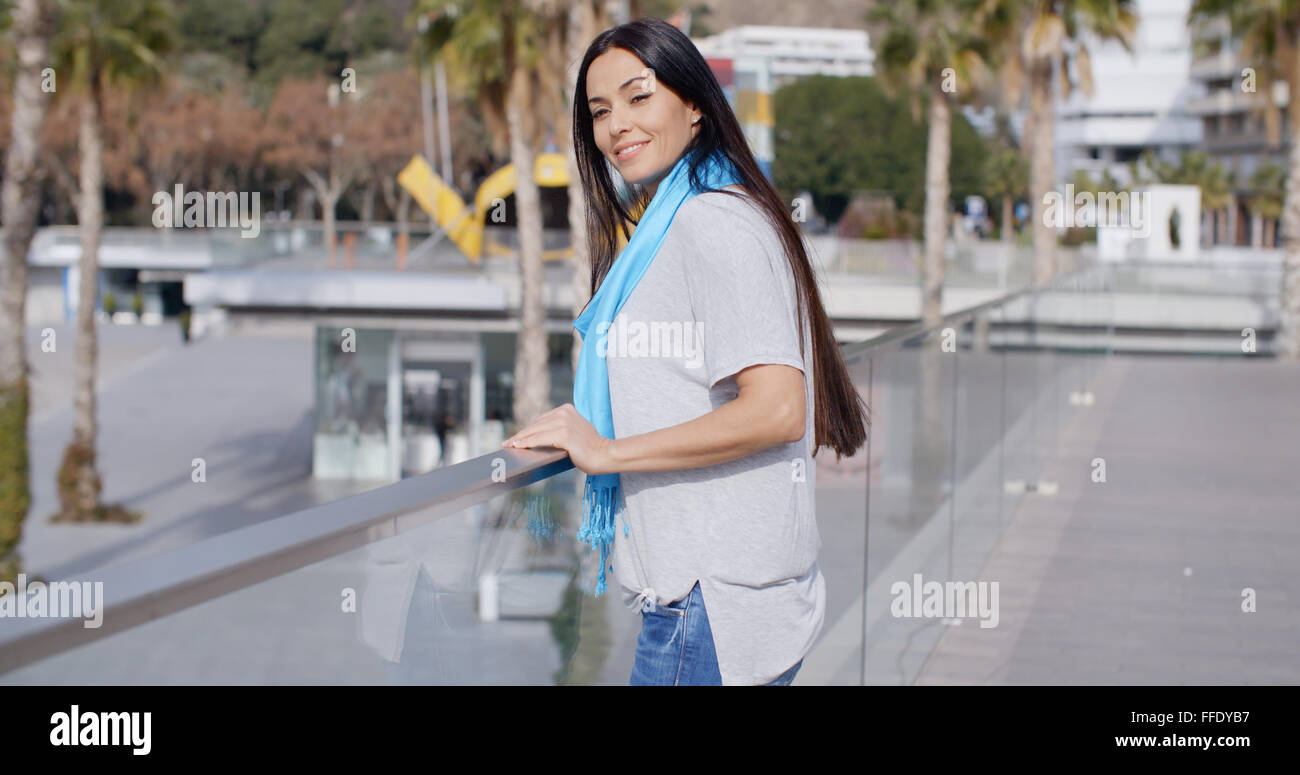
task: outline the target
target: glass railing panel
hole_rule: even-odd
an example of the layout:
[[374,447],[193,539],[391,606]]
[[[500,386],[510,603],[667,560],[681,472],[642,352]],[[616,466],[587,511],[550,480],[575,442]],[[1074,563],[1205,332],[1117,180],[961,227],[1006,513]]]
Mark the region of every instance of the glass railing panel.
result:
[[[795,681],[795,685],[861,685],[863,593],[866,567],[867,475],[879,476],[884,450],[867,443],[852,456],[837,458],[829,446],[818,451],[815,467],[816,522],[821,543],[817,561],[825,580],[826,606],[822,632],[814,649],[806,658]],[[872,398],[873,377],[869,358],[856,358],[846,363],[849,374],[867,406],[872,424],[880,422],[883,414]]]
[[1004,354],[990,347],[992,316],[985,311],[972,317],[957,333],[961,345],[951,355],[954,360],[954,467],[957,485],[952,507],[952,562],[948,580],[964,583],[975,580],[1001,535],[1004,501],[1002,440],[1006,423]]
[[894,600],[912,599],[910,589],[930,581],[943,581],[952,559],[950,501],[955,486],[952,478],[954,357],[943,350],[945,333],[940,329],[908,339],[899,347],[873,356],[873,395],[877,408],[872,447],[882,447],[880,482],[874,476],[869,492],[868,565],[866,597],[866,630],[865,684],[903,684],[912,682],[942,631],[941,621],[894,608]]
[[604,615],[617,607],[616,593],[590,598],[594,578],[589,546],[576,543],[580,471],[570,470],[429,522],[427,512],[413,511],[391,521],[401,532],[0,675],[0,684],[110,685],[119,684],[534,684],[627,682],[621,668],[607,669],[612,643],[625,644],[637,621],[631,616]]

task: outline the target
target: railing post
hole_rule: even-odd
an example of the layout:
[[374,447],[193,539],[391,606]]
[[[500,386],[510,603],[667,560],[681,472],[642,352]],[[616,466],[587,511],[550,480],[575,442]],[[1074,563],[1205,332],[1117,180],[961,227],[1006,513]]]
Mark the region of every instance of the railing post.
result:
[[479,617],[481,621],[497,621],[499,617],[499,587],[498,578],[495,573],[488,571],[479,576]]
[[973,331],[972,352],[977,353],[984,353],[988,351],[989,322],[987,310],[981,310],[973,315]]

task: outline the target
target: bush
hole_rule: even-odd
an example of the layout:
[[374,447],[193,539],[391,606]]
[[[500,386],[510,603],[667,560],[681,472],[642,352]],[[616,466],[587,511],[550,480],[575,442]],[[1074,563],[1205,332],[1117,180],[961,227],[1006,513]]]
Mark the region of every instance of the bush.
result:
[[136,292],[133,296],[132,304],[134,313],[138,316],[142,315],[143,307],[143,300],[140,293]]
[[103,302],[103,308],[106,314],[111,317],[116,312],[116,300],[114,295],[112,292],[104,293]]
[[1059,244],[1066,246],[1078,246],[1087,243],[1095,243],[1097,238],[1096,235],[1096,227],[1075,227],[1073,228],[1067,228],[1059,240]]

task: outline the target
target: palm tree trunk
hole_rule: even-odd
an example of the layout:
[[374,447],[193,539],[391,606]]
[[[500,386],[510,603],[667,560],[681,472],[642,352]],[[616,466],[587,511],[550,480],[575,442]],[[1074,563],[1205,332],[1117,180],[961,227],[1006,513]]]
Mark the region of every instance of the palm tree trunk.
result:
[[336,263],[337,245],[337,240],[335,220],[335,212],[338,196],[333,190],[320,191],[322,211],[323,236],[328,257],[328,267],[334,267]]
[[[1289,170],[1286,180],[1282,227],[1284,253],[1278,325],[1275,340],[1275,350],[1279,360],[1293,362],[1300,361],[1300,127],[1293,123],[1291,127],[1291,146],[1289,152]],[[1300,88],[1300,84],[1292,84],[1292,90]]]
[[39,160],[39,139],[48,101],[47,94],[40,88],[41,70],[48,58],[48,5],[41,0],[19,0],[13,12],[18,64],[14,85],[10,147],[6,159],[3,185],[4,257],[0,267],[0,581],[14,581],[22,566],[18,550],[22,526],[30,505],[28,438],[29,392],[25,337],[25,303],[28,284],[27,257],[37,220],[42,176]]
[[[1043,285],[1050,281],[1056,272],[1055,261],[1056,232],[1054,226],[1044,223],[1048,193],[1052,190],[1054,175],[1052,71],[1050,63],[1033,65],[1029,73],[1032,132],[1030,140],[1031,150],[1030,191],[1033,213],[1034,285]],[[1065,202],[1063,206],[1074,207],[1073,202]]]
[[102,138],[100,129],[99,98],[92,76],[92,88],[81,103],[79,135],[80,155],[80,189],[77,207],[81,246],[77,334],[77,355],[75,375],[74,436],[67,449],[59,475],[60,520],[85,521],[96,519],[102,485],[95,466],[97,429],[95,379],[97,367],[97,335],[94,315],[97,292],[97,257],[103,214]]
[[363,190],[361,212],[361,220],[368,224],[374,221],[376,186],[372,178],[367,180]]
[[507,108],[512,164],[516,172],[516,196],[521,276],[521,326],[517,340],[513,403],[514,420],[522,427],[548,408],[550,388],[546,320],[543,293],[543,243],[540,192],[534,176],[534,151],[530,144],[531,134],[526,126],[527,71],[517,63],[512,69]]
[[951,115],[950,107],[946,94],[936,86],[932,89],[930,97],[927,149],[924,224],[924,252],[921,270],[922,298],[922,318],[927,329],[940,323],[945,268],[945,245],[948,226],[948,209]]
[[1007,243],[1013,242],[1014,238],[1013,203],[1013,198],[1009,195],[1002,196],[1002,213],[1001,222],[1002,240]]
[[[565,147],[567,169],[569,178],[568,193],[568,218],[573,256],[573,296],[572,315],[577,318],[590,297],[590,258],[586,227],[586,210],[584,194],[578,171],[572,134],[572,102],[576,89],[577,67],[570,67],[566,80],[566,104],[568,108],[562,121],[560,133]],[[579,62],[587,45],[602,27],[598,18],[599,11],[591,0],[574,3],[570,13],[570,33],[569,62]],[[572,370],[576,376],[582,343],[581,337],[574,331],[571,355]]]

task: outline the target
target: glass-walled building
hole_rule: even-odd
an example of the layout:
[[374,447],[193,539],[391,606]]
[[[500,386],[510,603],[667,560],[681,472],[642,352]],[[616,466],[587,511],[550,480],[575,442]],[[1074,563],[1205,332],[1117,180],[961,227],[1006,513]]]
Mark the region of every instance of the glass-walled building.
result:
[[[508,332],[415,331],[386,328],[343,327],[318,325],[315,332],[315,430],[313,442],[313,477],[324,479],[366,479],[394,481],[474,457],[500,445],[513,418],[512,408],[516,334]],[[550,334],[551,399],[553,406],[572,401],[571,335]]]

